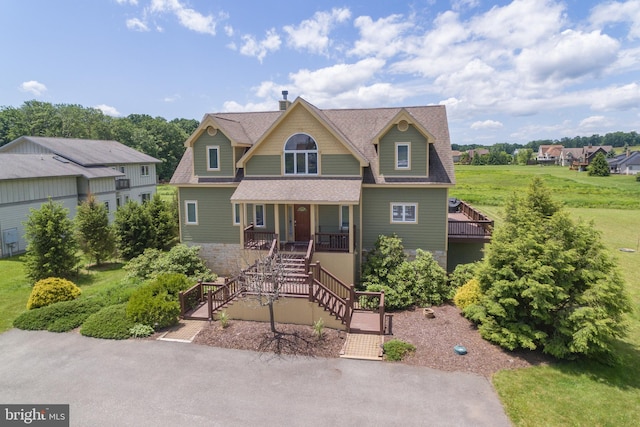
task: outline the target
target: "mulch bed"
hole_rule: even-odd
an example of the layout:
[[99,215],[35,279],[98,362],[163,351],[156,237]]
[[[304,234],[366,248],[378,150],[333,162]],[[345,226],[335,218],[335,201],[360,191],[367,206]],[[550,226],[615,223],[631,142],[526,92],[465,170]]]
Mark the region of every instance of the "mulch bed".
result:
[[[411,365],[423,366],[440,370],[469,372],[489,377],[498,370],[520,368],[549,363],[549,359],[537,352],[509,352],[481,338],[475,326],[461,315],[458,309],[450,304],[433,308],[435,318],[425,318],[422,309],[409,310],[393,313],[393,336],[386,336],[386,341],[395,338],[411,343],[416,347],[416,351],[405,358],[402,362]],[[228,327],[223,329],[217,321],[206,325],[193,341],[197,344],[255,351],[267,356],[296,355],[315,357],[338,357],[346,336],[345,332],[325,328],[322,340],[315,336],[311,327],[285,324],[276,324],[277,334],[273,334],[268,323],[235,320],[231,320]],[[457,345],[463,345],[469,352],[465,355],[457,355],[453,348]]]

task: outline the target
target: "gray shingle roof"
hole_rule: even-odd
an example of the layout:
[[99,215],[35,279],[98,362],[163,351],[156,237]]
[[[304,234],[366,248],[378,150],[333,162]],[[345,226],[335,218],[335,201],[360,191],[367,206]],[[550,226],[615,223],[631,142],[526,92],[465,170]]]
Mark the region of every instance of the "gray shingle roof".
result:
[[39,137],[23,136],[0,148],[0,151],[9,152],[13,152],[21,144],[27,141],[36,144],[52,153],[66,158],[74,162],[84,166],[117,165],[136,163],[160,163],[160,160],[140,152],[116,141],[110,140],[95,140],[63,138]]
[[52,154],[22,154],[0,153],[0,179],[17,179],[40,178],[74,176],[83,176],[87,178],[113,177],[122,176],[123,174],[108,167],[83,167]]
[[[425,184],[455,184],[454,168],[451,153],[451,144],[445,106],[429,106],[362,109],[320,109],[300,98],[295,101],[303,103],[313,110],[356,152],[368,160],[370,165],[365,172],[365,182],[385,183],[391,182],[378,174],[378,156],[374,144],[376,136],[389,125],[391,121],[404,109],[416,122],[434,136],[435,142],[429,145],[429,177],[415,182]],[[271,112],[227,113],[206,114],[203,122],[209,117],[214,119],[224,133],[235,142],[253,144],[261,138],[282,114],[281,110]],[[170,181],[175,184],[192,184],[198,182],[193,176],[193,153],[188,149]]]

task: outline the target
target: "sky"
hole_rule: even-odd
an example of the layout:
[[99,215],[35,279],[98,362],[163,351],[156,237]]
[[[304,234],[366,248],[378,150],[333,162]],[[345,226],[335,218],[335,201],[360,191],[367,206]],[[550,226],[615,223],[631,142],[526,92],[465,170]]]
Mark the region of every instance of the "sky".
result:
[[262,0],[0,0],[0,107],[18,107],[29,100],[94,107],[115,118],[135,114],[200,120],[206,113],[233,111],[276,111],[283,90],[288,90],[290,101],[300,96],[319,108],[366,108],[431,105],[446,105],[452,144],[526,143],[535,140],[635,131],[640,129],[640,0],[601,1],[581,0],[516,0],[512,1],[456,0],[389,1],[385,0]]

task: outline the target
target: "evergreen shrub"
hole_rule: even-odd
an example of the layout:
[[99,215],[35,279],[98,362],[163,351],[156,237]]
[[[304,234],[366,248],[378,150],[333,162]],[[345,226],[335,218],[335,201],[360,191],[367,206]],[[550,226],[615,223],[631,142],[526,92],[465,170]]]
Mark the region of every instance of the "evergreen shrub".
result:
[[383,344],[383,349],[387,360],[394,361],[401,361],[408,353],[412,353],[416,350],[415,346],[409,343],[397,339],[393,339]]
[[27,303],[27,309],[30,310],[36,308],[43,307],[58,302],[73,300],[81,295],[81,289],[69,280],[53,277],[40,280],[34,285]]
[[126,304],[119,304],[106,307],[95,313],[90,315],[83,323],[80,332],[82,335],[96,338],[111,339],[127,339],[131,335],[130,331],[135,323],[128,318],[126,314]]
[[157,277],[147,284],[135,291],[131,296],[126,307],[126,312],[129,319],[135,323],[141,323],[152,327],[156,330],[176,324],[180,313],[179,298],[179,292],[185,290],[189,287],[190,283],[184,275],[178,274],[165,274]]
[[458,289],[453,299],[454,303],[459,309],[463,311],[467,307],[473,304],[477,304],[481,300],[482,292],[478,280],[474,278],[470,280],[465,284]]
[[15,319],[13,323],[14,327],[25,330],[47,330],[53,332],[65,332],[73,329],[79,326],[92,314],[98,311],[103,307],[103,303],[98,299],[93,298],[91,299],[80,299],[55,303],[44,307],[24,312]]

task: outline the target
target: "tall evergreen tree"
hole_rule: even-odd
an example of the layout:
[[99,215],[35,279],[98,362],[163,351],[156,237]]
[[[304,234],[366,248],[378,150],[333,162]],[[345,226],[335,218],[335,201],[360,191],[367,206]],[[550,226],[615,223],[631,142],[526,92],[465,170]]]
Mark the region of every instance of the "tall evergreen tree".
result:
[[115,253],[115,239],[109,221],[107,209],[104,203],[100,203],[91,193],[88,198],[78,207],[75,222],[76,230],[80,247],[90,260],[95,260],[97,265],[101,265],[103,261],[109,259]]
[[157,192],[152,199],[144,205],[145,208],[149,214],[152,226],[154,230],[154,240],[153,247],[157,249],[164,250],[168,249],[176,243],[178,238],[178,223],[174,214],[172,202],[164,202]]
[[595,157],[591,163],[588,168],[588,174],[591,176],[610,176],[610,171],[609,166],[605,156],[601,151]]
[[78,263],[77,251],[78,247],[73,231],[73,223],[68,216],[69,211],[60,204],[50,201],[43,204],[39,210],[31,209],[30,214],[25,224],[25,231],[27,242],[27,252],[25,258],[26,275],[34,281],[50,277],[71,278],[76,274],[76,267]]
[[153,248],[155,241],[155,234],[151,218],[147,210],[139,204],[133,201],[130,201],[116,211],[114,224],[114,228],[116,239],[116,245],[122,257],[128,260],[133,258],[143,253],[146,248]]
[[511,350],[518,348],[541,350],[558,358],[574,358],[580,356],[601,357],[610,355],[613,341],[625,335],[624,314],[630,311],[630,301],[624,290],[624,284],[615,262],[606,251],[599,234],[590,223],[576,222],[553,201],[540,181],[534,180],[526,197],[513,196],[507,206],[508,213],[504,225],[495,229],[493,240],[477,273],[483,295],[479,303],[468,306],[463,313],[479,325],[479,331],[484,338]]

